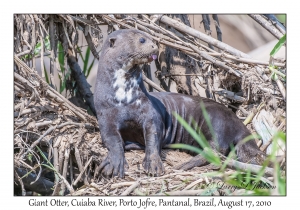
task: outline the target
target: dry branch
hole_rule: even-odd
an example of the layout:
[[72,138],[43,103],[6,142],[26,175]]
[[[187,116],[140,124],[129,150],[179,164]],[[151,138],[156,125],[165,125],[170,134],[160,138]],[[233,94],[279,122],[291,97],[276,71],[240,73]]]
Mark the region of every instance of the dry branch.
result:
[[171,26],[180,31],[188,34],[205,42],[210,44],[231,54],[240,57],[249,58],[250,56],[228,45],[213,38],[202,33],[175,20],[164,15],[159,19],[159,20],[164,23]]
[[157,195],[161,195],[176,196],[193,196],[201,194],[205,192],[207,190],[184,190],[182,191],[176,191],[166,192],[160,193]]
[[136,188],[140,185],[140,180],[138,181],[133,184],[128,188],[120,195],[124,195],[122,196],[127,195],[128,195]]
[[157,85],[149,79],[144,75],[143,76],[143,81],[144,81],[148,84],[150,85],[157,90],[161,92],[166,92],[166,91]]
[[77,178],[74,182],[73,184],[74,186],[78,184],[77,183],[81,178],[83,174],[84,173],[91,162],[92,161],[92,157],[91,157],[88,162],[87,162],[85,166],[82,170]]
[[268,31],[275,37],[278,39],[280,39],[283,35],[282,33],[269,22],[260,15],[250,14],[248,15],[252,18]]

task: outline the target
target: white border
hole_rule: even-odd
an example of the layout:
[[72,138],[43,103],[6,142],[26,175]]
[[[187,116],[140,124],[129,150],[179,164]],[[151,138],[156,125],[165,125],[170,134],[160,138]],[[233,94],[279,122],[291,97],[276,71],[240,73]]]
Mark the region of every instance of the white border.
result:
[[[231,200],[237,200],[241,199],[257,201],[272,200],[272,208],[276,207],[290,207],[295,206],[298,198],[299,182],[298,178],[299,172],[299,162],[297,156],[300,154],[298,146],[300,141],[298,136],[299,128],[298,110],[300,106],[298,100],[299,96],[297,89],[299,89],[299,54],[299,13],[297,7],[292,1],[264,0],[259,0],[243,1],[239,0],[229,1],[179,1],[161,1],[156,0],[146,1],[137,0],[133,1],[116,0],[108,1],[82,1],[77,3],[76,1],[59,1],[55,0],[47,1],[22,1],[17,0],[2,2],[1,21],[1,39],[2,43],[0,52],[1,64],[0,70],[2,79],[0,84],[1,98],[1,133],[2,135],[0,147],[1,185],[1,208],[6,209],[12,207],[18,207],[24,209],[32,209],[28,204],[29,197],[14,197],[13,192],[13,89],[13,14],[16,13],[166,13],[213,13],[217,14],[222,13],[232,14],[253,13],[287,13],[287,26],[288,32],[287,41],[288,78],[287,97],[288,101],[287,114],[288,123],[287,134],[287,160],[288,162],[287,197],[222,197],[222,199]],[[173,197],[168,199],[184,200],[187,197]],[[120,197],[101,197],[110,200],[120,199]],[[72,198],[64,197],[60,197],[61,200],[71,200]],[[122,197],[128,199],[138,199],[141,197]],[[158,200],[158,197],[151,197],[151,200]],[[126,209],[135,209],[132,207],[123,207]],[[204,199],[208,201],[209,197],[202,197]],[[53,199],[50,196],[46,199]],[[105,209],[104,207],[95,207]]]

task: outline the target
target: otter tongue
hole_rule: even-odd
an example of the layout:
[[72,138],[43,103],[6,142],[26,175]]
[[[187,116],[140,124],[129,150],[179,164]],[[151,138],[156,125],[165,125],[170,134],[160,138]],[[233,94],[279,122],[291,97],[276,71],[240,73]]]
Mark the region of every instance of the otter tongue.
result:
[[155,54],[152,55],[153,60],[156,60],[157,59],[157,55]]

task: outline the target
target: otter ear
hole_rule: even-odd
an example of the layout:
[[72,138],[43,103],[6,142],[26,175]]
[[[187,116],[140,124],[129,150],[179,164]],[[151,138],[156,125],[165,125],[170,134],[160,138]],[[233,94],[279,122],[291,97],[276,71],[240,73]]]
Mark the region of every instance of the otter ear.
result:
[[113,47],[115,42],[116,38],[111,38],[109,39],[110,45],[110,47]]

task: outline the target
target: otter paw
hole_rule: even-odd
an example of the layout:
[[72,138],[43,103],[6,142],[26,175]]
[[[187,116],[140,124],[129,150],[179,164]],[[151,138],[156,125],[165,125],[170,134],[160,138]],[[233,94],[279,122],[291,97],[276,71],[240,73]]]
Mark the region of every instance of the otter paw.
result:
[[125,157],[124,159],[124,155],[112,155],[109,153],[105,159],[102,162],[100,166],[100,171],[102,171],[102,175],[107,178],[113,177],[117,176],[121,178],[124,178],[124,165],[125,167],[127,166],[128,168],[128,162],[127,164]]
[[143,165],[144,169],[145,169],[146,173],[150,174],[154,176],[160,176],[164,174],[164,166],[162,161],[161,160],[160,156],[156,154],[152,154],[150,155],[146,155],[142,165]]

